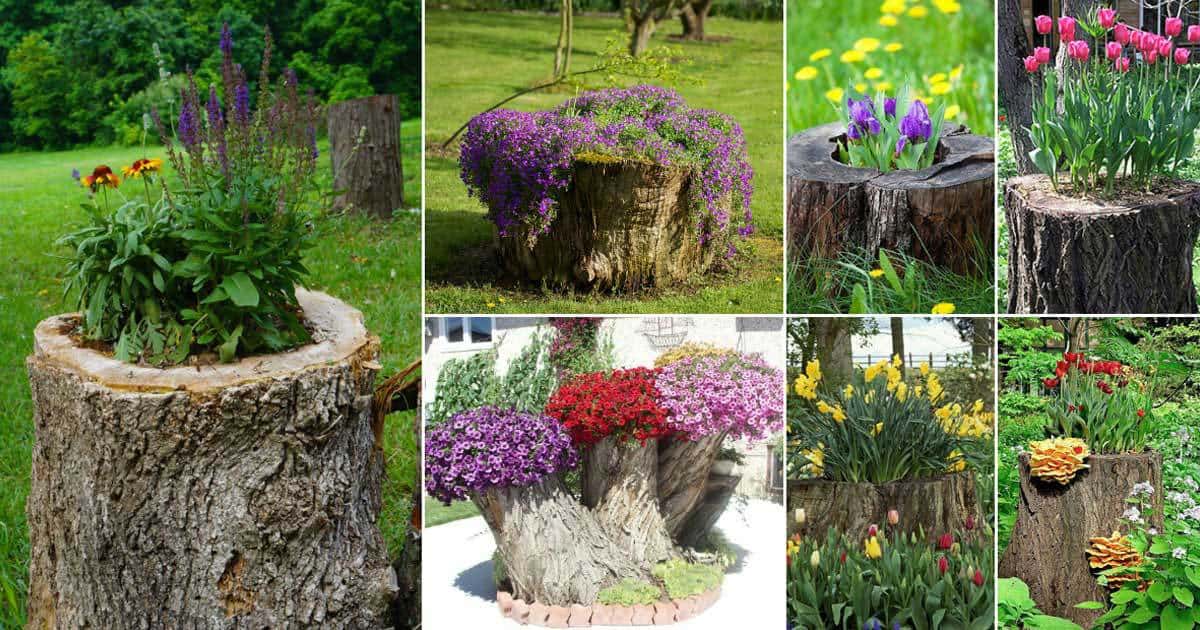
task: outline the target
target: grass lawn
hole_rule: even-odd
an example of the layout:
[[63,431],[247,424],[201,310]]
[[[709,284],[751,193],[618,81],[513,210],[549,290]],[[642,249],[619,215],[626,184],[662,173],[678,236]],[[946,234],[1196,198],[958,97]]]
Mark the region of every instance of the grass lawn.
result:
[[[0,276],[0,629],[24,626],[29,551],[24,512],[29,485],[30,455],[33,437],[31,401],[24,360],[32,348],[32,329],[42,318],[71,309],[61,298],[60,262],[52,242],[63,232],[82,223],[84,216],[79,206],[86,196],[70,177],[72,167],[88,172],[95,164],[127,164],[144,153],[140,148],[93,148],[64,152],[0,155],[0,263],[5,267]],[[313,273],[309,287],[337,296],[364,312],[368,329],[381,337],[385,376],[417,359],[420,353],[420,218],[416,212],[402,211],[392,221],[376,221],[354,217],[328,217],[317,224],[322,236],[307,262]],[[389,418],[386,437],[389,477],[384,489],[383,531],[393,553],[402,543],[412,487],[416,480],[419,454],[411,412]],[[420,122],[407,120],[403,127],[406,166],[419,164]],[[420,197],[419,168],[406,168],[405,195],[413,206]],[[330,180],[326,144],[322,160],[326,181]]]
[[[708,312],[779,313],[782,300],[782,91],[782,28],[780,22],[753,22],[714,18],[705,30],[711,34],[732,37],[732,41],[679,44],[684,56],[693,61],[685,73],[702,80],[703,84],[676,86],[690,106],[714,109],[732,115],[744,129],[755,174],[753,210],[757,233],[743,245],[734,272],[700,279],[685,287],[623,295],[554,293],[499,283],[491,247],[492,227],[481,204],[469,196],[459,177],[456,148],[447,152],[431,151],[426,157],[426,311],[434,313],[528,312]],[[548,78],[552,68],[553,50],[558,31],[558,17],[548,14],[451,11],[432,9],[426,15],[426,134],[431,148],[439,144],[474,115],[516,91]],[[623,37],[623,25],[617,16],[577,15],[573,69],[585,69],[594,64],[608,37]],[[574,93],[560,91],[529,94],[506,105],[523,110],[549,109]],[[664,25],[653,43],[660,44],[679,27],[673,21]]]

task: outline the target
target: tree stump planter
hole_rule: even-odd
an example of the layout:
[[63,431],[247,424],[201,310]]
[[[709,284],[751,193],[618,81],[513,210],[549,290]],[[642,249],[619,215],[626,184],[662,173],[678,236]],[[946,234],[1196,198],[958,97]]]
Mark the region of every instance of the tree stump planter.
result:
[[38,324],[33,355],[27,359],[34,404],[35,440],[27,511],[31,544],[29,626],[38,628],[125,627],[382,627],[397,586],[376,521],[380,511],[383,456],[372,425],[372,392],[379,342],[364,329],[360,313],[324,294],[296,291],[315,341],[282,354],[252,357],[230,364],[162,369],[126,364],[77,344],[71,335],[79,316],[55,316]]
[[[968,516],[980,523],[974,478],[970,472],[965,471],[929,478],[880,484],[839,482],[820,479],[788,480],[788,509],[805,508],[806,522],[802,529],[810,535],[823,536],[830,527],[851,536],[864,535],[871,524],[884,525],[889,510],[896,509],[900,515],[900,522],[894,527],[906,533],[922,530],[931,538],[947,532],[957,532],[963,535],[977,535],[980,529],[966,530]],[[789,519],[789,535],[799,527],[793,519]]]
[[873,169],[855,168],[837,160],[837,145],[845,134],[845,124],[832,123],[807,130],[791,138],[787,147],[788,173],[788,239],[790,260],[799,261],[814,255],[832,258],[845,248],[865,249],[877,255],[879,248],[899,251],[963,275],[976,271],[976,240],[984,243],[990,256],[994,227],[994,151],[991,139],[970,134],[963,128],[949,130],[940,141],[937,161],[929,168],[913,171],[894,171],[885,175]]
[[1200,229],[1200,183],[1176,181],[1159,184],[1153,194],[1143,194],[1110,203],[1089,199],[1071,198],[1054,192],[1047,176],[1033,175],[1009,179],[1005,188],[1005,207],[1010,243],[1008,278],[1010,313],[1197,313],[1197,304],[1192,272],[1192,255]]
[[1103,611],[1075,609],[1075,604],[1085,601],[1106,601],[1107,589],[1099,585],[1089,567],[1086,551],[1090,537],[1108,536],[1115,530],[1128,531],[1120,517],[1129,505],[1124,501],[1135,484],[1149,481],[1156,490],[1148,500],[1154,511],[1153,525],[1162,528],[1162,456],[1155,451],[1135,454],[1092,455],[1086,460],[1090,468],[1083,470],[1065,487],[1030,477],[1029,454],[1019,455],[1020,499],[1010,544],[1000,557],[999,573],[1000,577],[1018,577],[1028,584],[1031,596],[1044,613],[1067,618],[1087,628]]
[[693,440],[684,440],[669,438],[660,441],[658,457],[658,503],[671,536],[678,541],[682,538],[692,513],[704,496],[711,471],[725,437],[724,433]]
[[501,262],[506,271],[530,283],[556,288],[572,287],[616,291],[631,291],[650,286],[672,286],[709,269],[726,253],[730,235],[713,227],[713,237],[701,243],[700,221],[690,209],[689,190],[692,175],[687,171],[632,161],[593,162],[576,160],[571,185],[559,201],[557,215],[547,233],[534,236],[520,229],[506,237],[495,236]]
[[[546,606],[536,602],[532,604],[505,591],[498,591],[496,598],[500,614],[520,624],[555,628],[605,626],[626,626],[669,625],[688,620],[705,611],[719,599],[722,589],[718,587],[691,597],[656,602],[652,605],[637,605],[629,606],[596,604],[592,605]],[[538,614],[533,614],[536,606]]]
[[740,475],[721,475],[713,474],[708,477],[704,494],[691,512],[682,529],[679,539],[681,545],[694,548],[701,544],[728,506],[742,478]]
[[635,440],[620,442],[617,437],[610,436],[584,450],[582,473],[582,500],[584,505],[590,508],[601,526],[612,535],[618,545],[626,549],[634,561],[647,568],[674,555],[672,540],[657,503],[657,467],[658,451],[657,440],[651,439],[642,444]]

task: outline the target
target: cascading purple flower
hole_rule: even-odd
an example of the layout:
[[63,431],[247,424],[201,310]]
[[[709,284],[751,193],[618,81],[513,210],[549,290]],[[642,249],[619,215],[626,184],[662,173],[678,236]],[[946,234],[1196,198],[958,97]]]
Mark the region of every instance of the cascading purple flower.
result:
[[443,423],[427,428],[425,438],[425,467],[426,489],[431,496],[447,504],[496,487],[522,487],[534,485],[555,474],[575,468],[579,462],[578,454],[569,435],[561,423],[547,416],[491,406],[486,406],[457,413]]
[[911,143],[927,141],[932,135],[932,124],[927,107],[920,99],[915,99],[910,107],[904,118],[900,121],[899,130]]
[[732,351],[724,355],[697,356],[685,357],[663,367],[656,379],[656,386],[660,393],[659,404],[669,412],[668,425],[681,439],[694,440],[711,435],[724,434],[735,439],[761,440],[782,430],[786,386],[782,372],[770,366],[759,355],[746,355]]

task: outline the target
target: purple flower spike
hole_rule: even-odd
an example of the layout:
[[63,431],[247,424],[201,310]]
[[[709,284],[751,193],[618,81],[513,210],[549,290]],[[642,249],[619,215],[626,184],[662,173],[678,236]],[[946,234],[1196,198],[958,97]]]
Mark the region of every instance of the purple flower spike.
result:
[[184,98],[181,107],[177,128],[178,137],[185,147],[190,151],[198,144],[199,140],[198,133],[199,122],[197,119],[197,113],[190,98]]
[[224,57],[231,57],[233,45],[231,30],[228,22],[225,22],[222,27],[220,42],[220,49]]
[[912,142],[925,141],[932,136],[932,126],[928,110],[924,103],[918,99],[913,102],[906,115],[901,121],[899,126],[900,132]]
[[246,127],[249,123],[250,118],[249,111],[249,92],[248,87],[244,82],[240,82],[235,88],[234,109],[234,120],[242,127]]
[[223,118],[217,94],[215,85],[210,85],[210,90],[209,99],[207,103],[207,110],[208,122],[212,131],[215,133],[221,129],[223,122]]
[[885,117],[889,118],[893,118],[896,116],[896,112],[897,104],[896,99],[892,98],[886,98],[884,104]]

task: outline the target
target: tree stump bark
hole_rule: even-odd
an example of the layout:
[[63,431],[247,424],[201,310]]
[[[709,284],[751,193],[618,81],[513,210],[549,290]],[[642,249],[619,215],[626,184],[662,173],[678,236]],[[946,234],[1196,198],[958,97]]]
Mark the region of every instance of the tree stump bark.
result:
[[670,438],[661,441],[658,456],[658,504],[671,537],[678,542],[686,526],[692,512],[704,495],[707,482],[725,436],[723,433],[692,441]]
[[1178,181],[1162,183],[1153,194],[1139,194],[1135,198],[1113,202],[1073,198],[1053,193],[1048,177],[1035,175],[1008,179],[1005,190],[1005,207],[1010,243],[1008,276],[1010,313],[1197,313],[1197,303],[1192,271],[1192,257],[1200,227],[1200,183]]
[[813,255],[832,258],[845,248],[865,249],[876,255],[881,248],[902,252],[960,274],[976,273],[977,241],[984,246],[986,255],[991,256],[994,226],[994,151],[991,139],[969,134],[963,127],[949,130],[940,143],[938,160],[929,168],[913,171],[894,171],[885,175],[871,169],[854,168],[837,160],[837,143],[845,135],[845,126],[839,122],[808,129],[790,139],[788,145],[788,210],[789,250],[792,260],[803,260]]
[[[528,282],[555,288],[574,287],[605,290],[630,291],[649,286],[671,286],[708,270],[726,251],[729,230],[718,230],[710,219],[698,220],[691,211],[688,193],[692,177],[684,170],[634,162],[595,163],[576,161],[571,185],[559,202],[557,214],[548,233],[535,236],[522,232],[495,238],[501,261],[506,271]],[[702,244],[702,226],[714,233]]]
[[403,207],[403,175],[401,151],[401,126],[399,97],[395,95],[378,95],[335,103],[329,107],[328,129],[331,146],[331,162],[334,175],[334,190],[339,192],[332,203],[335,210],[351,209],[368,213],[381,218],[390,218],[395,210]]
[[742,477],[738,475],[719,475],[713,474],[707,480],[703,496],[689,515],[682,529],[679,540],[683,546],[694,548],[701,544],[726,509]]
[[[975,483],[971,473],[965,471],[931,478],[881,484],[838,482],[819,479],[788,480],[788,509],[805,508],[806,522],[802,529],[811,535],[824,536],[829,527],[850,535],[864,535],[871,524],[884,524],[889,510],[896,509],[900,516],[899,524],[893,527],[907,533],[921,531],[932,538],[947,532],[961,532],[967,536],[966,523],[968,517],[973,517],[977,525],[983,523],[978,511]],[[789,519],[789,535],[797,531],[798,526],[793,519]],[[978,526],[968,535],[978,535]]]
[[297,295],[316,342],[285,353],[247,358],[232,364],[161,369],[123,363],[74,342],[78,315],[54,316],[37,325],[33,355],[27,360],[34,404],[35,440],[27,511],[31,544],[29,626],[39,628],[234,627],[381,627],[396,586],[376,519],[380,513],[383,455],[372,428],[372,390],[379,342],[364,330],[361,314],[327,295],[298,290]]
[[582,500],[584,505],[592,509],[596,519],[618,545],[624,548],[635,562],[646,567],[673,556],[673,544],[657,502],[657,440],[647,440],[644,445],[636,441],[618,442],[616,437],[611,436],[585,449],[582,470]]
[[1028,454],[1019,455],[1020,497],[1016,520],[1009,545],[1001,556],[998,574],[1002,577],[1018,577],[1028,584],[1031,596],[1044,613],[1067,618],[1087,628],[1103,611],[1075,609],[1075,604],[1089,600],[1106,601],[1107,590],[1098,584],[1089,567],[1086,552],[1089,537],[1110,535],[1114,530],[1128,531],[1121,521],[1121,515],[1129,505],[1124,501],[1136,483],[1149,481],[1156,490],[1149,500],[1154,512],[1153,525],[1162,528],[1163,491],[1161,455],[1155,451],[1135,454],[1090,455],[1087,462],[1091,468],[1082,471],[1065,487],[1031,478]]
[[516,598],[548,605],[568,606],[572,604],[592,605],[599,591],[626,577],[646,579],[648,575],[606,532],[591,513],[572,497],[558,477],[551,477],[534,486],[494,488],[472,497],[492,531]]

